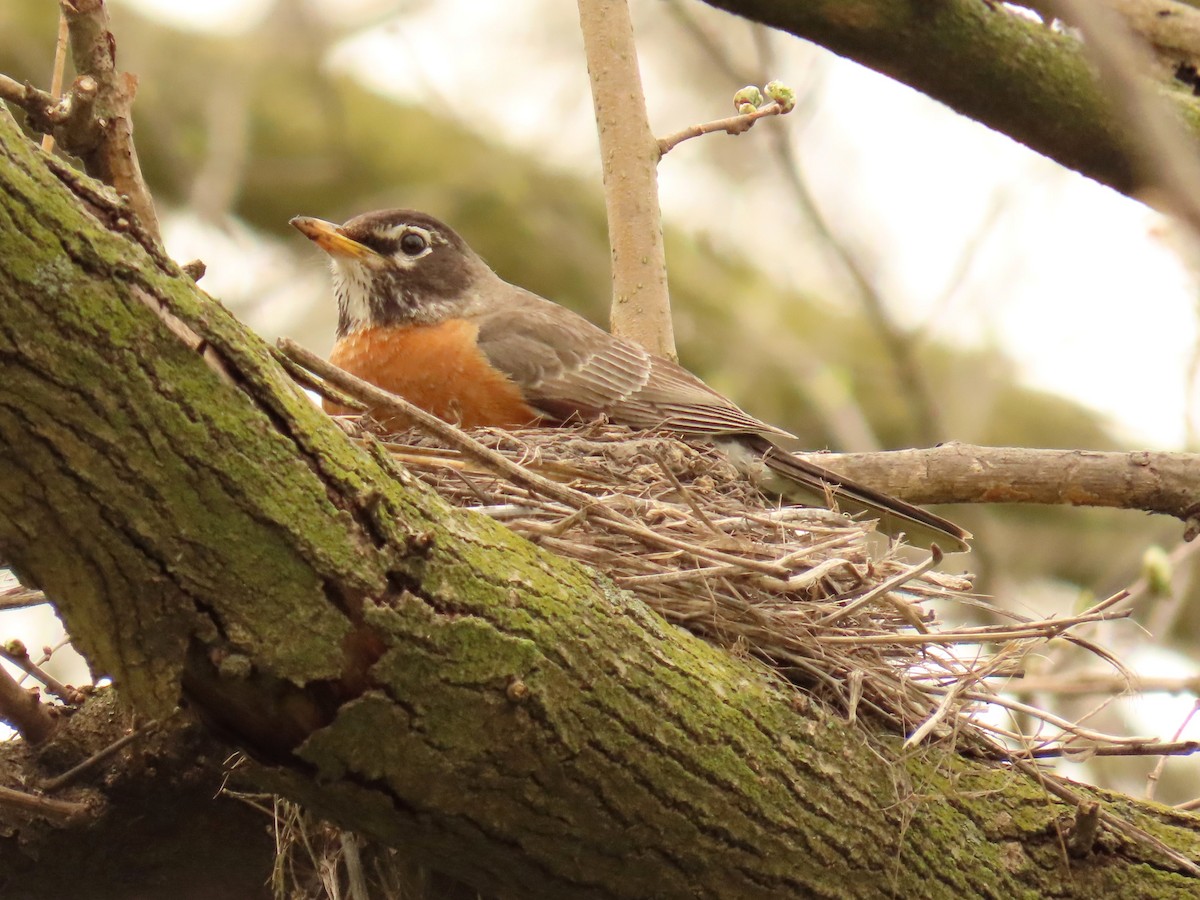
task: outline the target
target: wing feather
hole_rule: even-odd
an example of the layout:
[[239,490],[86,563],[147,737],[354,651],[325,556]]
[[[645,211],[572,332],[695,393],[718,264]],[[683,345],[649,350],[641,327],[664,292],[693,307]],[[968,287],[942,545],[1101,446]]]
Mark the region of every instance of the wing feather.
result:
[[663,427],[684,433],[707,435],[744,433],[791,436],[749,415],[682,367],[652,355],[640,347],[613,336],[561,306],[510,285],[514,302],[494,305],[476,314],[479,347],[491,364],[514,380],[528,402],[551,419],[562,421],[574,417],[590,419],[602,414],[615,422],[643,429]]

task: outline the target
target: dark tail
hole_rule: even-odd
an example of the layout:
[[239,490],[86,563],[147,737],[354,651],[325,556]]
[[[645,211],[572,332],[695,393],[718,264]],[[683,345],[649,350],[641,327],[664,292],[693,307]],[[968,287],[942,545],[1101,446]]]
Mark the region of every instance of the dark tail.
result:
[[[761,455],[766,468],[788,483],[768,486],[787,498],[825,506],[827,496],[832,496],[841,510],[852,514],[863,513],[878,519],[880,530],[895,537],[903,533],[911,543],[926,546],[935,543],[948,552],[969,550],[970,533],[950,521],[912,504],[888,495],[784,451],[766,438],[758,435],[740,435],[740,443]],[[793,488],[800,488],[798,499]]]

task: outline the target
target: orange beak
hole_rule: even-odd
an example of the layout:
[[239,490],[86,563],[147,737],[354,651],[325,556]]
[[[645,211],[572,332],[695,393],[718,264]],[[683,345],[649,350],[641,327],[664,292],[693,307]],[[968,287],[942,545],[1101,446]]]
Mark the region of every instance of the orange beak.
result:
[[370,263],[381,259],[378,253],[366,246],[346,236],[338,225],[316,218],[300,216],[291,219],[290,224],[315,243],[323,250],[332,256],[349,258],[362,263]]

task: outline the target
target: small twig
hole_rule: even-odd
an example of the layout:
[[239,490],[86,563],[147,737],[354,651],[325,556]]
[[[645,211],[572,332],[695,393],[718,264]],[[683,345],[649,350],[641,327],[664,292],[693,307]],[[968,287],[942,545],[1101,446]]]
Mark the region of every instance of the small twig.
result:
[[0,786],[0,804],[27,812],[69,822],[81,820],[90,813],[90,808],[87,804],[42,797]]
[[357,412],[363,412],[368,408],[365,403],[338,389],[315,375],[280,348],[272,348],[273,357],[284,367],[290,377],[304,388],[314,391],[323,398],[344,408]]
[[749,112],[690,126],[657,141],[661,157],[684,141],[717,132],[724,132],[730,135],[739,135],[749,130],[755,122],[764,117],[781,115],[789,111],[777,102],[772,102]]
[[943,558],[943,554],[940,548],[934,543],[928,559],[880,583],[859,598],[818,621],[818,626],[828,626],[847,616],[852,615],[861,609],[881,598],[889,601],[912,625],[919,632],[928,634],[928,630],[919,620],[910,606],[898,598],[891,596],[891,592],[940,564]]
[[[16,105],[35,118],[40,115],[44,119],[48,110],[54,106],[54,98],[48,93],[37,88],[30,84],[19,82],[4,74],[0,74],[0,99]],[[36,120],[30,126],[37,128]]]
[[[56,101],[61,97],[66,55],[68,44],[68,29],[65,15],[60,11],[50,93],[51,97]],[[41,144],[42,151],[49,153],[53,151],[55,140],[53,134],[44,134]]]
[[[1148,775],[1145,795],[1148,800],[1154,800],[1157,785],[1170,755],[1183,755],[1181,754],[1163,754],[1154,768]],[[1177,728],[1172,738],[1172,742],[1179,742],[1181,735],[1192,719],[1200,709],[1200,700],[1197,700]]]
[[71,784],[83,774],[137,740],[145,736],[158,726],[157,720],[152,720],[132,731],[93,754],[83,761],[57,776],[41,781],[40,788],[47,793],[54,793]]
[[0,657],[21,668],[24,672],[43,684],[49,691],[63,702],[69,705],[79,704],[85,699],[84,694],[78,690],[62,683],[47,673],[32,661],[25,646],[19,641],[9,641],[0,647]]
[[652,453],[653,458],[660,470],[687,504],[702,525],[712,534],[719,539],[725,541],[732,541],[731,537],[716,526],[692,496],[690,491],[683,485],[660,453]]
[[49,602],[43,591],[30,589],[17,585],[16,587],[0,592],[0,610],[28,608],[45,604]]
[[341,830],[339,835],[343,857],[343,863],[347,871],[349,900],[370,900],[370,894],[363,868],[361,856],[356,835],[352,832]]
[[51,708],[42,702],[37,692],[22,688],[6,670],[0,667],[0,718],[9,724],[29,743],[33,745],[39,744],[48,739],[57,727],[58,720]]
[[[1058,728],[1062,733],[1073,735],[1081,739],[1094,742],[1100,746],[1137,745],[1143,746],[1152,743],[1154,739],[1146,736],[1122,736],[1109,734],[1090,729],[1040,708],[1003,697],[991,691],[968,691],[960,691],[960,696],[966,699],[1007,709],[1033,718]],[[936,694],[937,690],[930,688],[928,692]]]
[[1074,761],[1082,761],[1095,757],[1187,756],[1200,752],[1200,741],[1174,741],[1168,742],[1146,741],[1137,743],[1112,745],[1104,744],[1082,746],[1071,744],[1040,747],[1022,751],[1009,751],[1011,756],[1032,759],[1065,758]]
[[961,709],[968,687],[974,684],[978,684],[990,676],[1005,663],[1005,655],[998,652],[980,668],[969,667],[966,671],[961,673],[944,695],[936,710],[905,740],[904,747],[908,748],[920,744],[927,736],[933,732],[944,719]]
[[137,87],[137,76],[117,71],[115,59],[115,40],[111,32],[107,8],[103,0],[60,0],[62,12],[67,21],[75,70],[83,77],[94,79],[96,90],[94,113],[89,117],[91,145],[64,148],[80,157],[88,173],[115,188],[119,194],[128,196],[130,207],[140,226],[160,246],[161,235],[153,201],[142,174],[133,139],[132,106]]

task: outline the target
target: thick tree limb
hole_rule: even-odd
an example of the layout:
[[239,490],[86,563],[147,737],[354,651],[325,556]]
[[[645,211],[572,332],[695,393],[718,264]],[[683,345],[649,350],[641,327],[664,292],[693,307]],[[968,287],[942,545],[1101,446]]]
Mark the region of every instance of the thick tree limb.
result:
[[[1078,41],[1007,12],[1002,5],[973,0],[865,0],[849,5],[841,0],[794,3],[787,0],[705,0],[713,5],[805,38],[911,86],[1068,167],[1127,194],[1136,194],[1142,186],[1121,117],[1096,81]],[[1185,90],[1165,90],[1162,94],[1193,140],[1200,134],[1200,103]]]
[[[172,709],[183,692],[193,710],[274,766],[269,783],[313,810],[406,850],[490,893],[526,896],[1105,896],[1117,891],[1185,893],[1197,884],[1148,847],[1103,830],[1090,857],[1063,857],[1055,822],[1074,813],[1033,782],[930,746],[915,753],[814,706],[762,670],[680,633],[589,571],[539,551],[490,520],[451,510],[369,446],[359,450],[293,386],[265,348],[175,269],[104,226],[114,213],[78,198],[12,125],[0,122],[0,218],[10,224],[0,235],[0,553],[56,600],[78,644],[99,672],[111,673],[139,711],[153,715]],[[1200,856],[1200,826],[1190,817],[1125,801],[1121,812],[1191,858]]]
[[[1064,19],[1077,22],[1085,36],[1085,49],[1096,66],[1100,83],[1106,90],[1123,119],[1137,154],[1138,177],[1149,200],[1188,223],[1194,236],[1200,233],[1200,161],[1196,160],[1196,142],[1183,132],[1160,102],[1146,77],[1151,67],[1148,46],[1131,33],[1116,11],[1079,0],[1053,0],[1053,6]],[[1198,18],[1193,10],[1178,8],[1179,12]]]
[[858,454],[808,454],[812,461],[917,504],[970,503],[1030,503],[1134,509],[1174,516],[1186,523],[1188,540],[1200,530],[1200,454],[1140,451],[1120,452],[985,447],[953,442],[933,448]]

